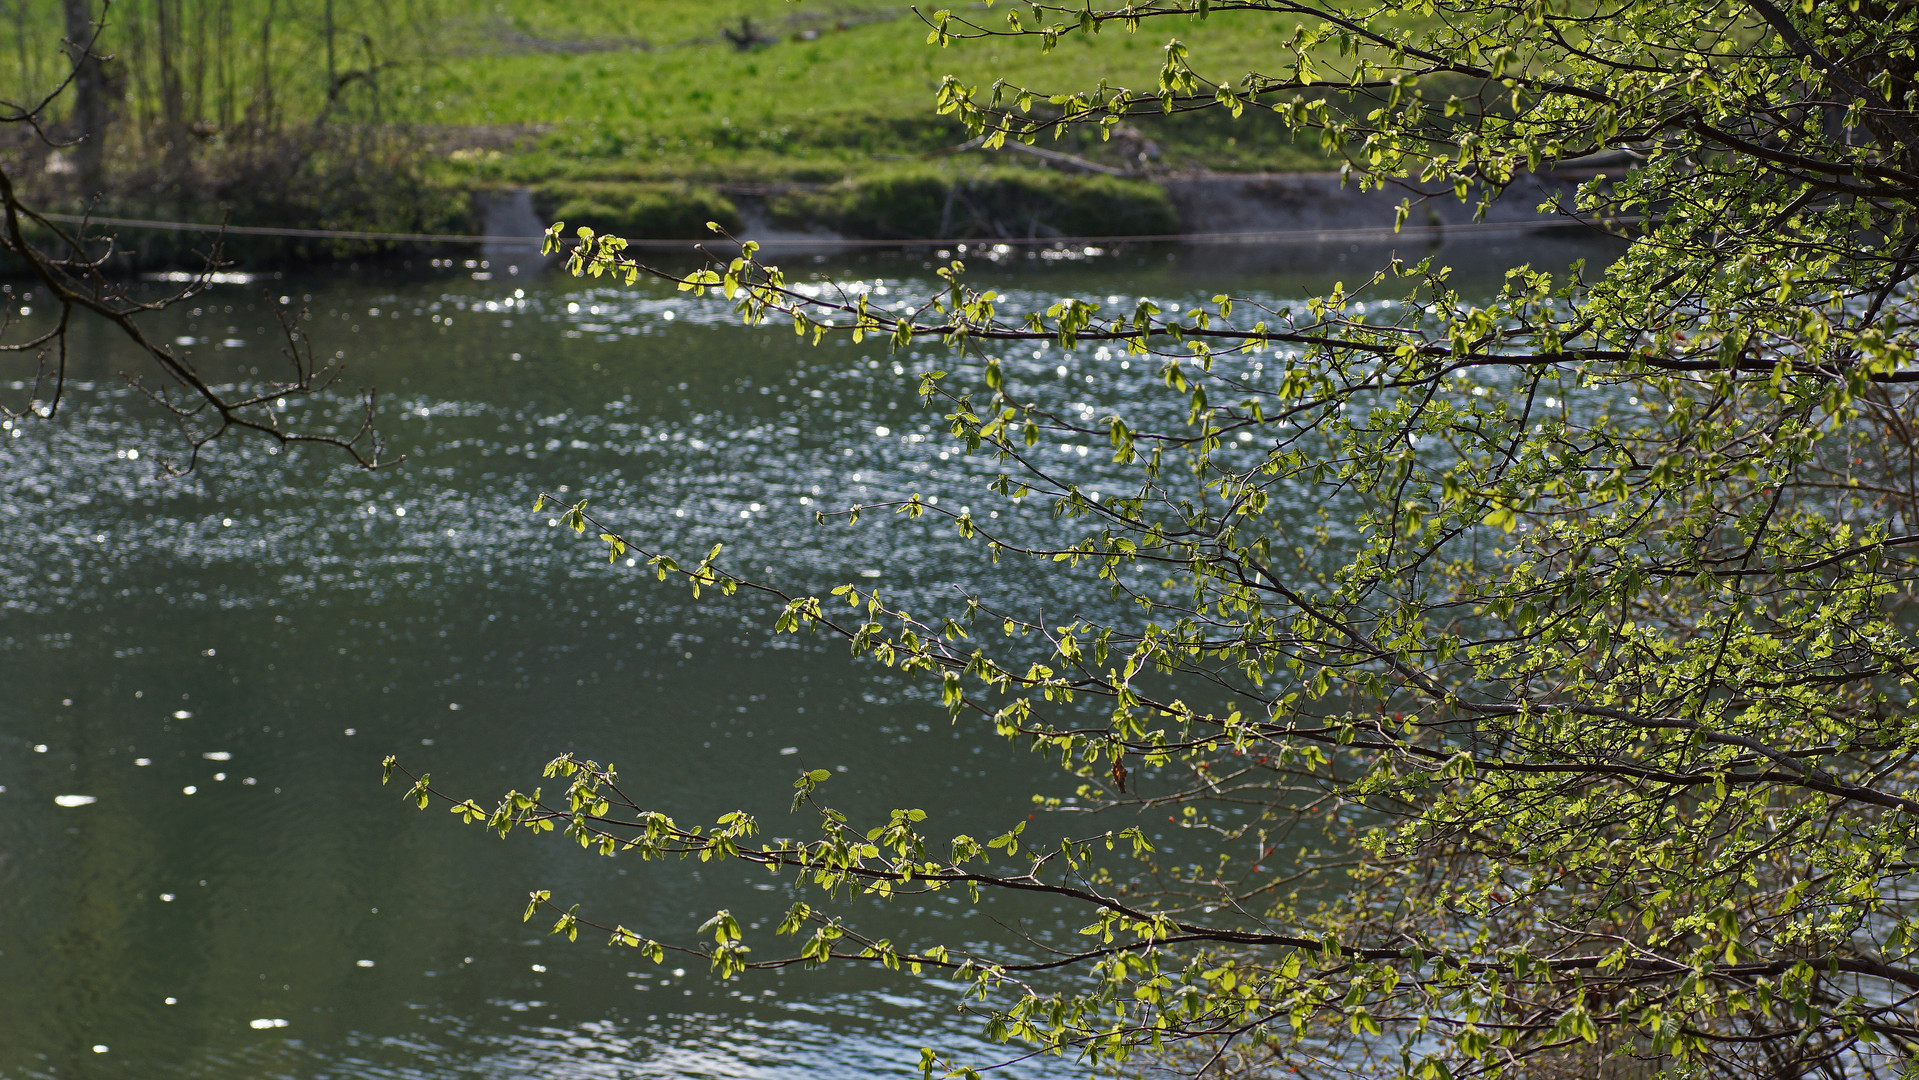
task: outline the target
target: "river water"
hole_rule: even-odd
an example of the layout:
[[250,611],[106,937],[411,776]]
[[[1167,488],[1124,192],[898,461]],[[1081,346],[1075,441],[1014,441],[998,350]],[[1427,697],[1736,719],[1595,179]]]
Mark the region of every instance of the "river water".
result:
[[[992,1060],[950,984],[855,967],[719,981],[683,958],[657,966],[584,936],[572,945],[519,918],[529,889],[546,888],[584,913],[682,941],[719,906],[732,909],[763,953],[794,886],[731,866],[595,858],[564,842],[492,838],[437,809],[419,813],[378,782],[387,753],[482,801],[538,784],[541,763],[567,749],[620,764],[628,790],[689,822],[746,807],[779,833],[797,769],[834,769],[825,794],[856,818],[901,805],[927,809],[935,832],[999,829],[1029,813],[1032,794],[1071,795],[1073,779],[947,715],[922,691],[824,641],[773,639],[764,604],[694,600],[530,511],[539,489],[580,498],[651,546],[695,557],[724,540],[731,565],[806,590],[857,580],[930,605],[965,581],[1064,613],[1092,594],[1084,580],[1010,563],[995,576],[949,534],[916,525],[815,526],[814,510],[918,492],[989,514],[988,464],[958,452],[914,394],[920,370],[976,371],[932,344],[895,356],[882,344],[802,346],[787,327],[740,328],[719,303],[661,290],[608,288],[522,267],[456,265],[226,283],[151,323],[222,379],[276,370],[273,306],[306,307],[318,352],[348,358],[346,389],[377,384],[383,425],[405,465],[365,474],[326,450],[275,452],[261,439],[224,439],[184,478],[155,469],[183,450],[177,432],[118,375],[136,362],[109,334],[82,326],[62,414],[0,437],[0,1077],[356,1078],[853,1077],[915,1074],[924,1044]],[[1383,252],[1325,248],[1139,250],[980,262],[971,276],[1008,294],[1003,311],[1079,294],[1128,310],[1138,296],[1183,306],[1225,291],[1279,302],[1363,276]],[[1060,404],[1102,410],[1154,400],[1152,373],[1099,350],[1039,347],[1006,358],[1014,376]],[[1038,907],[980,912],[952,898],[851,910],[866,928],[920,942],[1072,935],[1065,914]],[[931,253],[785,261],[803,277],[855,285],[892,304],[930,293]],[[1440,252],[1489,283],[1507,263],[1562,264],[1594,250],[1535,240]],[[1066,443],[1046,450],[1097,479],[1102,449]],[[1080,1075],[1070,1062],[1036,1062],[1000,1075]],[[349,393],[302,408],[320,419]]]

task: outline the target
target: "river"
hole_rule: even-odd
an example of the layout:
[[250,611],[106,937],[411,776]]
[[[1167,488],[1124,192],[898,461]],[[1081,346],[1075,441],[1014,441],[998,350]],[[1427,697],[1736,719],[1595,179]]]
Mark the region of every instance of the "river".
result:
[[[307,308],[316,349],[348,361],[342,393],[294,411],[321,414],[371,384],[400,466],[366,474],[328,450],[275,451],[263,439],[223,439],[183,478],[154,467],[183,451],[177,431],[119,375],[138,362],[101,327],[81,327],[62,414],[0,435],[0,1079],[851,1077],[915,1075],[923,1044],[992,1059],[950,984],[853,966],[719,982],[699,965],[554,937],[519,917],[531,888],[663,938],[685,939],[716,907],[730,907],[763,951],[794,887],[735,866],[592,858],[567,842],[495,839],[437,809],[419,813],[378,780],[387,753],[486,803],[567,749],[620,764],[630,790],[690,822],[744,806],[779,832],[796,770],[833,769],[826,794],[854,815],[920,806],[937,832],[1004,824],[1028,814],[1032,794],[1071,795],[1072,779],[946,713],[921,690],[823,640],[773,639],[767,607],[742,599],[697,602],[530,511],[540,489],[577,497],[652,546],[695,557],[724,540],[730,564],[806,590],[857,580],[928,605],[964,580],[1064,609],[1083,600],[1085,580],[1010,564],[995,578],[950,533],[868,519],[856,528],[814,525],[813,511],[917,491],[988,514],[990,463],[959,453],[915,395],[920,370],[976,371],[928,343],[895,357],[883,343],[802,345],[788,327],[740,328],[721,303],[664,290],[610,288],[521,266],[342,271],[223,284],[151,322],[219,378],[273,371],[279,354],[270,307]],[[1007,294],[1002,311],[1080,294],[1129,311],[1138,296],[1185,306],[1224,291],[1277,303],[1365,275],[1381,251],[1321,248],[1150,248],[976,261],[972,277]],[[1101,350],[1051,346],[1007,357],[1013,375],[1057,402],[1098,410],[1152,399],[1153,373]],[[988,941],[1005,918],[1039,938],[1073,931],[1046,908],[981,913],[954,897],[861,916],[908,938]],[[933,252],[788,258],[789,272],[899,302],[931,291]],[[1521,254],[1546,267],[1595,251],[1537,239],[1440,251],[1484,283]],[[1097,477],[1100,445],[1048,447]],[[1005,1069],[1001,1076],[1081,1075],[1069,1061]]]

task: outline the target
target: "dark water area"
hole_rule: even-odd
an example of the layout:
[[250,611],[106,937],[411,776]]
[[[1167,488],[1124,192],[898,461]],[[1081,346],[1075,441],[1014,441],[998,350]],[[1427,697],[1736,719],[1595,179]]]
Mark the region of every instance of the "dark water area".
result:
[[[1087,579],[1011,562],[991,576],[976,550],[930,520],[816,526],[814,511],[919,492],[1034,533],[1056,528],[1043,508],[1013,509],[984,490],[993,463],[964,455],[915,395],[921,370],[977,371],[931,342],[895,356],[882,343],[803,345],[788,326],[740,328],[723,302],[489,266],[421,276],[345,272],[225,284],[151,322],[220,379],[271,373],[279,360],[272,306],[307,307],[317,351],[348,359],[344,392],[294,410],[344,415],[355,386],[378,385],[383,428],[406,464],[366,474],[325,449],[276,450],[260,439],[223,439],[183,478],[155,470],[183,446],[164,416],[119,377],[138,361],[100,327],[81,328],[62,414],[0,436],[0,1078],[855,1077],[916,1074],[922,1045],[992,1060],[952,984],[850,965],[719,982],[695,957],[653,963],[585,936],[572,945],[519,917],[531,888],[662,939],[685,940],[718,907],[730,908],[766,956],[789,944],[770,929],[801,889],[740,866],[597,858],[562,840],[496,839],[378,784],[387,753],[488,805],[506,788],[539,786],[539,766],[564,750],[619,764],[629,791],[690,823],[744,807],[775,833],[806,830],[785,808],[798,769],[833,769],[824,795],[856,819],[906,805],[927,810],[934,833],[999,830],[1029,814],[1034,793],[1069,797],[1077,781],[966,721],[952,725],[934,696],[824,639],[773,637],[769,606],[745,597],[698,601],[530,511],[540,489],[582,498],[632,536],[691,561],[725,541],[728,564],[805,591],[858,580],[931,609],[963,582],[1060,613],[1098,602]],[[972,277],[1007,294],[1006,311],[1068,295],[1193,305],[1223,290],[1280,304],[1370,271],[1378,250],[1147,249],[976,264]],[[1153,373],[1106,350],[1049,345],[1005,357],[1009,372],[1063,409],[1160,409]],[[957,895],[846,909],[864,928],[905,941],[1008,942],[1006,923],[1039,939],[1071,937],[1080,921],[1042,906],[973,909]],[[878,303],[918,302],[935,287],[930,254],[786,263],[793,275],[870,291]],[[1589,244],[1533,240],[1439,252],[1489,286],[1513,262],[1549,267],[1605,254]],[[1096,484],[1111,452],[1066,442],[1045,451]],[[1084,1075],[1072,1062],[1043,1061],[999,1075]]]

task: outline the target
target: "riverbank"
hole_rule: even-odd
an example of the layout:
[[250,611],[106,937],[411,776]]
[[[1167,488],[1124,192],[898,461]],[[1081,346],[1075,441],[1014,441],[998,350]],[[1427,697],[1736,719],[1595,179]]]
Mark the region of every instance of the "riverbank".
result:
[[[1070,241],[1277,242],[1428,242],[1486,232],[1511,234],[1576,228],[1541,206],[1566,205],[1591,169],[1569,169],[1521,177],[1481,213],[1474,198],[1461,202],[1450,189],[1424,195],[1413,189],[1360,191],[1337,173],[1188,173],[1148,177],[1090,176],[1005,167],[960,171],[897,169],[832,183],[700,184],[681,181],[564,181],[532,186],[465,190],[422,183],[396,168],[378,195],[333,189],[321,214],[300,214],[300,187],[260,185],[275,201],[236,214],[231,203],[209,208],[186,200],[136,204],[130,216],[98,212],[92,235],[113,237],[112,268],[124,272],[203,266],[211,253],[233,267],[269,269],[347,261],[492,256],[519,264],[540,261],[535,239],[553,221],[629,237],[643,247],[676,247],[714,238],[712,226],[776,250],[836,251],[858,246],[980,242],[1042,247]],[[364,165],[350,180],[383,179],[382,173]],[[1402,224],[1402,199],[1413,204]],[[256,225],[259,220],[299,223]]]

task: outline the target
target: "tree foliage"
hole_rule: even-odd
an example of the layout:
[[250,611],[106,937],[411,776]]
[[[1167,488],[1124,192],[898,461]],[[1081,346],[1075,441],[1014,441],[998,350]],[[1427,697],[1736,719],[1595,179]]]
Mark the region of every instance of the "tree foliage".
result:
[[[1196,311],[1111,310],[1090,299],[1013,313],[951,263],[935,300],[914,310],[795,288],[753,248],[687,276],[635,263],[620,239],[581,231],[574,272],[723,292],[749,324],[788,320],[800,335],[939,339],[984,361],[977,385],[929,371],[920,386],[965,451],[997,461],[1000,497],[1048,504],[1073,535],[1025,534],[921,499],[822,516],[826,524],[885,509],[957,531],[996,560],[1039,559],[1096,584],[1103,603],[1062,619],[969,597],[938,617],[915,616],[858,582],[815,598],[745,579],[714,553],[682,564],[575,504],[565,523],[697,591],[759,591],[783,602],[778,632],[838,635],[856,652],[938,686],[947,708],[1054,758],[1102,808],[1172,807],[1215,834],[1212,866],[1163,864],[1144,832],[1094,828],[1033,850],[1020,822],[990,840],[930,835],[915,809],[855,823],[829,806],[827,775],[800,775],[793,805],[819,820],[811,839],[767,842],[745,814],[687,826],[636,802],[609,767],[564,755],[547,768],[565,787],[454,811],[498,831],[557,831],[602,854],[741,860],[790,873],[817,887],[779,929],[798,944],[749,946],[726,911],[706,926],[711,943],[660,943],[537,892],[528,910],[651,952],[696,947],[720,970],[861,960],[967,980],[995,1007],[988,1034],[1104,1064],[1183,1052],[1193,1065],[1415,1076],[1906,1074],[1919,1059],[1911,853],[1919,850],[1915,642],[1914,199],[1919,192],[1918,7],[1884,0],[1822,2],[1155,0],[1125,7],[1030,5],[929,14],[930,40],[1124,33],[1231,12],[1265,13],[1285,28],[1283,62],[1270,73],[1212,73],[1174,39],[1156,87],[942,86],[937,104],[989,140],[1032,139],[1147,111],[1271,109],[1349,161],[1351,182],[1427,197],[1487,198],[1524,173],[1605,151],[1616,161],[1559,210],[1577,220],[1630,224],[1625,254],[1604,268],[1513,268],[1497,298],[1474,304],[1429,259],[1283,310],[1224,295]],[[1044,895],[1084,909],[1083,944],[1064,955],[1004,955],[862,935],[842,901],[936,890]],[[1032,340],[1107,347],[1156,365],[1166,398],[1099,417],[1050,409],[997,362],[1003,351]],[[1132,483],[1098,497],[1033,447],[1060,438],[1105,440]],[[928,1050],[928,1072],[971,1070]],[[423,775],[410,790],[424,807],[438,792]]]

